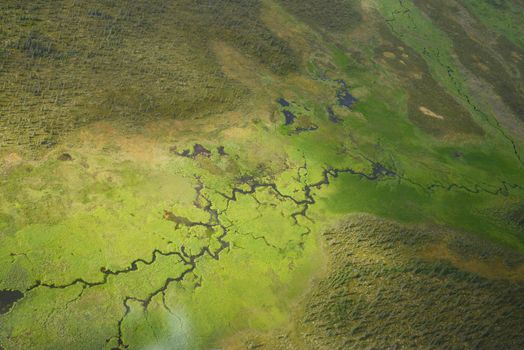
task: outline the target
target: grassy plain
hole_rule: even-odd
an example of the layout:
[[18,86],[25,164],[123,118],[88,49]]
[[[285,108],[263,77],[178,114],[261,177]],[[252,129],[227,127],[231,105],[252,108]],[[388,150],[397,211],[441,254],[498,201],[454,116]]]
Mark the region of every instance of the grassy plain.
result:
[[[524,250],[522,124],[518,114],[518,89],[506,96],[488,73],[480,75],[456,42],[475,46],[475,29],[458,25],[448,32],[440,22],[455,23],[447,7],[459,2],[448,1],[434,17],[427,15],[427,2],[369,1],[284,1],[212,2],[74,2],[2,3],[2,31],[0,155],[0,291],[20,291],[24,297],[9,303],[0,318],[0,346],[6,349],[29,348],[235,349],[260,346],[269,349],[342,348],[390,344],[399,330],[388,324],[383,334],[360,323],[364,306],[374,321],[397,311],[378,301],[401,294],[403,282],[413,303],[427,299],[444,308],[473,296],[477,303],[464,306],[464,315],[486,314],[491,293],[503,292],[512,301],[522,295],[521,280],[512,288],[504,289],[521,268]],[[488,23],[518,46],[518,35],[502,31],[498,12],[476,10],[466,1],[471,21]],[[446,321],[417,318],[402,312],[404,346],[427,323],[436,329]],[[513,63],[499,58],[490,47],[484,53],[488,68],[497,61],[511,80]],[[427,283],[462,293],[459,301],[422,288]],[[424,345],[437,347],[446,342],[444,333],[435,338],[420,336]],[[375,300],[361,300],[383,280],[387,282]],[[508,334],[496,333],[495,338],[515,339],[519,327],[506,327]],[[359,280],[349,265],[362,270],[368,257],[373,261]],[[354,228],[346,218],[354,212],[372,215],[359,215]],[[523,309],[518,302],[504,310],[514,315]],[[355,297],[339,294],[351,283]],[[469,338],[454,338],[452,344],[472,344]],[[400,234],[406,230],[416,243],[406,243]],[[342,256],[355,245],[356,260]],[[475,318],[481,331],[490,328],[481,318]],[[325,239],[335,234],[335,252]],[[319,335],[319,343],[311,342],[306,334]],[[498,96],[492,105],[485,93]],[[488,270],[505,276],[499,281]],[[274,332],[286,332],[277,342]],[[458,41],[459,29],[468,37]],[[446,282],[435,281],[444,273]],[[334,292],[325,293],[335,283]]]

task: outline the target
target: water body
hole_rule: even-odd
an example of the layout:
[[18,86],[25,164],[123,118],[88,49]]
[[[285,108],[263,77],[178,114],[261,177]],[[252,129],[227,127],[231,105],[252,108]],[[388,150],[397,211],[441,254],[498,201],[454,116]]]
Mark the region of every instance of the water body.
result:
[[337,98],[339,105],[343,106],[350,109],[357,100],[355,97],[350,94],[347,83],[343,80],[337,80],[337,81],[341,86],[337,93]]
[[283,111],[285,118],[285,125],[289,125],[293,124],[296,117],[293,113],[287,110],[285,110]]
[[331,106],[330,106],[325,110],[327,110],[329,118],[330,121],[334,123],[338,123],[342,121],[342,119],[341,119],[336,115]]
[[280,105],[284,107],[287,107],[291,104],[283,98],[279,98],[277,101]]
[[203,145],[197,143],[193,145],[193,150],[191,153],[190,149],[185,149],[181,152],[177,151],[176,147],[171,148],[171,152],[177,154],[178,156],[195,159],[197,156],[201,155],[206,157],[210,157],[211,155],[211,151],[205,148]]
[[224,146],[219,146],[218,145],[217,150],[220,156],[225,156],[229,154],[225,151],[225,150]]
[[9,290],[0,290],[0,314],[4,314],[8,312],[11,308],[13,304],[24,296],[25,295],[21,292],[16,290],[13,291]]

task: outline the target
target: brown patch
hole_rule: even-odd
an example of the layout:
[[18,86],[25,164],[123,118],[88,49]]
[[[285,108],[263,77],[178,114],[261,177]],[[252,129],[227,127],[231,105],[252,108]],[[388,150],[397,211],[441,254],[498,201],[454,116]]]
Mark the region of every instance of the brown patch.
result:
[[249,139],[252,135],[252,130],[248,128],[244,128],[234,127],[224,131],[222,134],[227,139],[237,139],[244,140]]
[[294,90],[303,93],[303,92],[316,95],[316,96],[320,95],[325,94],[324,98],[328,98],[330,91],[322,84],[320,84],[316,81],[304,76],[298,75],[290,75],[287,80],[290,86],[290,90]]
[[477,274],[488,279],[503,279],[524,282],[524,264],[521,264],[515,267],[508,267],[500,257],[492,257],[488,259],[466,258],[452,251],[448,247],[443,241],[426,247],[421,253],[421,256],[430,260],[444,260],[449,262],[459,269]]
[[[255,62],[250,60],[239,51],[224,42],[216,41],[211,44],[212,49],[219,61],[223,71],[227,77],[240,82],[252,90],[259,90],[261,85],[261,72],[264,72],[263,68],[257,66]],[[265,75],[269,75],[269,72],[265,72]]]
[[6,168],[9,168],[20,164],[21,162],[22,164],[23,159],[19,154],[15,153],[12,153],[8,154],[2,158],[2,162]]
[[258,349],[267,349],[267,340],[260,334],[254,331],[245,331],[236,333],[232,336],[225,339],[219,343],[221,349],[228,350],[235,350]]
[[301,53],[303,58],[307,58],[311,54],[306,36],[311,30],[306,26],[303,23],[292,21],[287,13],[280,4],[274,1],[264,1],[262,7],[261,18],[265,25],[278,37],[288,42],[292,49],[299,53]]
[[71,135],[75,142],[80,144],[80,148],[87,150],[81,153],[89,154],[92,151],[109,151],[114,152],[123,159],[129,159],[143,163],[156,164],[161,163],[167,159],[168,147],[164,147],[162,142],[157,139],[149,137],[141,133],[127,133],[116,125],[109,122],[98,122],[84,128],[76,135]]

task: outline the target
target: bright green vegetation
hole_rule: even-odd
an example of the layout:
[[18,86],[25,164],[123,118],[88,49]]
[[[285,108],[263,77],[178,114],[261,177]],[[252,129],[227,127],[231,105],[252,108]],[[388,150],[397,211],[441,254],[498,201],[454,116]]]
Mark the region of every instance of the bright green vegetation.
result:
[[[426,1],[215,1],[133,1],[2,3],[0,74],[5,88],[0,91],[0,311],[0,348],[71,349],[250,349],[334,349],[382,347],[395,343],[407,347],[522,347],[524,220],[522,93],[523,56],[516,32],[500,30],[502,5],[488,12],[467,2],[447,1],[440,6]],[[460,22],[453,13],[457,7],[467,22]]]

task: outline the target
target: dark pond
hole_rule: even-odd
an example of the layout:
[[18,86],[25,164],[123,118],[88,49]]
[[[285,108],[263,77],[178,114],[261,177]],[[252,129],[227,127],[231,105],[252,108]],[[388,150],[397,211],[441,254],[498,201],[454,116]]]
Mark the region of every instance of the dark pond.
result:
[[296,118],[296,116],[291,112],[287,110],[285,110],[283,111],[285,118],[285,125],[289,125],[293,124],[293,123]]
[[200,155],[207,156],[205,157],[210,157],[211,155],[211,151],[205,148],[203,145],[197,143],[193,145],[193,150],[191,153],[190,149],[185,149],[181,152],[177,151],[177,147],[173,147],[169,150],[177,155],[182,157],[193,158],[193,159]]
[[11,308],[13,304],[24,296],[23,292],[18,291],[4,290],[0,290],[0,314],[4,314],[8,312]]
[[351,108],[354,103],[358,100],[350,94],[347,83],[343,80],[337,80],[338,84],[339,82],[341,86],[337,93],[337,98],[339,105],[349,108]]
[[287,101],[283,98],[279,98],[277,101],[281,106],[286,107],[290,105],[288,101]]

